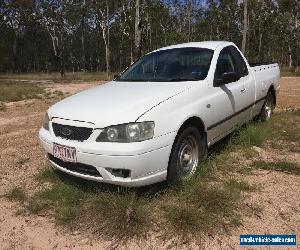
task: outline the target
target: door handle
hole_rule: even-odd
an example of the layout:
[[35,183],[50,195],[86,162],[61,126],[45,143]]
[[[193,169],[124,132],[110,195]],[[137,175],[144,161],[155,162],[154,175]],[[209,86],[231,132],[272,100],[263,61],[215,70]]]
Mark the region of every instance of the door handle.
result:
[[246,92],[246,88],[244,88],[242,89],[241,90],[242,93]]

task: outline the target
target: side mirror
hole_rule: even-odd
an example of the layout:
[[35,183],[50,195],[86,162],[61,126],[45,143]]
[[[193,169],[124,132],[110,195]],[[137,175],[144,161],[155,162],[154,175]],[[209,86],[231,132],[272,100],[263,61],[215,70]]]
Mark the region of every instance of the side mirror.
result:
[[235,72],[226,72],[222,74],[221,78],[217,79],[214,80],[214,86],[216,87],[233,82],[238,81],[240,78],[239,74],[238,74]]

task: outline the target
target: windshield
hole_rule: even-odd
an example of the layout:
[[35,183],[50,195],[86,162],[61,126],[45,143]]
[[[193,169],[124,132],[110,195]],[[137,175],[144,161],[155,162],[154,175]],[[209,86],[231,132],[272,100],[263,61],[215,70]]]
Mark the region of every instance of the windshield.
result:
[[163,82],[178,81],[194,81],[203,80],[206,78],[210,65],[213,54],[213,50],[201,48],[177,48],[175,49],[163,50],[151,53],[143,57],[138,61],[127,69],[124,73],[115,79],[117,81],[159,81]]

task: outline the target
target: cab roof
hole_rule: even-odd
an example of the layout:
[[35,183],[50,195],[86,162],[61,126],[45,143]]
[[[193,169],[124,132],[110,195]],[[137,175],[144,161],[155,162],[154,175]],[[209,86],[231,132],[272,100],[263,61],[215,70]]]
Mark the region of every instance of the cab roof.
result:
[[157,51],[170,49],[181,48],[187,48],[192,47],[201,48],[205,48],[213,50],[217,50],[215,49],[220,46],[224,47],[226,46],[233,45],[233,43],[232,42],[222,41],[204,41],[202,42],[193,42],[185,43],[174,45],[169,46],[161,48],[157,50],[154,51]]

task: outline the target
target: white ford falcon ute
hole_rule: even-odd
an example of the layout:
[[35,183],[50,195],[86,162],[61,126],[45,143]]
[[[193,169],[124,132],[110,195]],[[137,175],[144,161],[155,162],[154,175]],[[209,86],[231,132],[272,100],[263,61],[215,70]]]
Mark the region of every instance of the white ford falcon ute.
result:
[[164,181],[172,182],[180,178],[185,178],[193,173],[204,158],[209,147],[231,132],[235,127],[243,124],[255,117],[265,120],[270,118],[276,103],[276,97],[280,87],[279,82],[280,73],[278,64],[249,64],[237,47],[232,42],[211,41],[181,44],[162,48],[147,54],[112,81],[66,98],[49,108],[39,133],[40,141],[50,162],[56,169],[81,178],[124,186],[142,186]]

